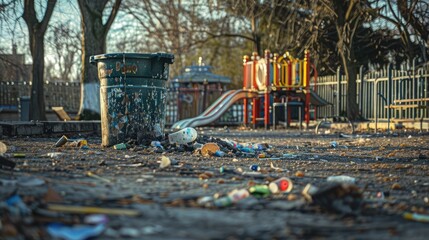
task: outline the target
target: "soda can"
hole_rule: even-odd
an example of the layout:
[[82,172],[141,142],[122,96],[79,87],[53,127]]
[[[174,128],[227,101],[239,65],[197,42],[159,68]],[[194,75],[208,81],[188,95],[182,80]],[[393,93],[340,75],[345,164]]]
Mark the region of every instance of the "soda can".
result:
[[114,145],[114,149],[117,150],[123,150],[127,149],[127,147],[125,143],[122,143]]
[[292,180],[286,177],[282,177],[274,181],[269,184],[269,188],[272,193],[285,192],[289,192],[293,189],[293,185]]
[[249,193],[254,196],[257,197],[265,197],[270,195],[272,193],[267,185],[256,185],[249,188]]
[[256,172],[259,171],[260,171],[260,167],[256,164],[254,164],[250,166],[249,169]]
[[68,142],[68,138],[64,135],[55,143],[55,147],[60,147],[64,145]]

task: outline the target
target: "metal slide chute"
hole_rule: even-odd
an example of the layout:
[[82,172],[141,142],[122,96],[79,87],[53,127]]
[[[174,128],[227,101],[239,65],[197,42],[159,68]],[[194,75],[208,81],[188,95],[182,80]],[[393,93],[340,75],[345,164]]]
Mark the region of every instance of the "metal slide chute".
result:
[[217,100],[207,109],[203,113],[196,117],[192,118],[184,119],[180,121],[173,124],[172,129],[182,129],[186,127],[194,127],[201,126],[209,124],[213,122],[222,116],[222,114],[226,112],[233,104],[239,100],[246,98],[254,98],[258,96],[258,93],[253,91],[247,90],[230,90],[224,94]]

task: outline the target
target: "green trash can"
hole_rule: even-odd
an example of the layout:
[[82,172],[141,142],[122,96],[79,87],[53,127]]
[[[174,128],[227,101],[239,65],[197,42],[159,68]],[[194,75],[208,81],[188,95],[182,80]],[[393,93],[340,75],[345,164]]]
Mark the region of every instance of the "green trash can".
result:
[[100,82],[100,100],[102,135],[102,146],[110,146],[124,142],[133,141],[140,144],[146,141],[158,139],[164,136],[165,118],[166,84],[169,74],[169,65],[173,63],[174,59],[174,55],[166,53],[150,53],[146,54],[132,53],[111,53],[92,56],[90,58],[90,63],[97,63],[98,75]]

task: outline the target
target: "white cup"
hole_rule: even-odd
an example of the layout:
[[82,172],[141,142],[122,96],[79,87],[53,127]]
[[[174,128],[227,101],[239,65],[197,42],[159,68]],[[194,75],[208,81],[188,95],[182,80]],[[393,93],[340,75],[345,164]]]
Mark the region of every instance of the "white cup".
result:
[[195,141],[197,137],[197,132],[194,128],[188,127],[175,132],[168,135],[169,141],[172,144],[176,143],[177,144],[184,144]]

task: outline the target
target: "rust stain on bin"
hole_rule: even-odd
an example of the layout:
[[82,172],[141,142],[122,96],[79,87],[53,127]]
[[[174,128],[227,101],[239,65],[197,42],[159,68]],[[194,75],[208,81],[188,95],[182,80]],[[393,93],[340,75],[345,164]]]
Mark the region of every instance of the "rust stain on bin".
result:
[[91,62],[97,63],[98,73],[100,81],[100,98],[102,133],[102,146],[110,146],[121,142],[134,141],[138,144],[163,136],[165,120],[166,83],[169,73],[169,65],[173,63],[174,55],[165,53],[142,54],[132,53],[114,53],[110,54],[106,54],[91,56]]

